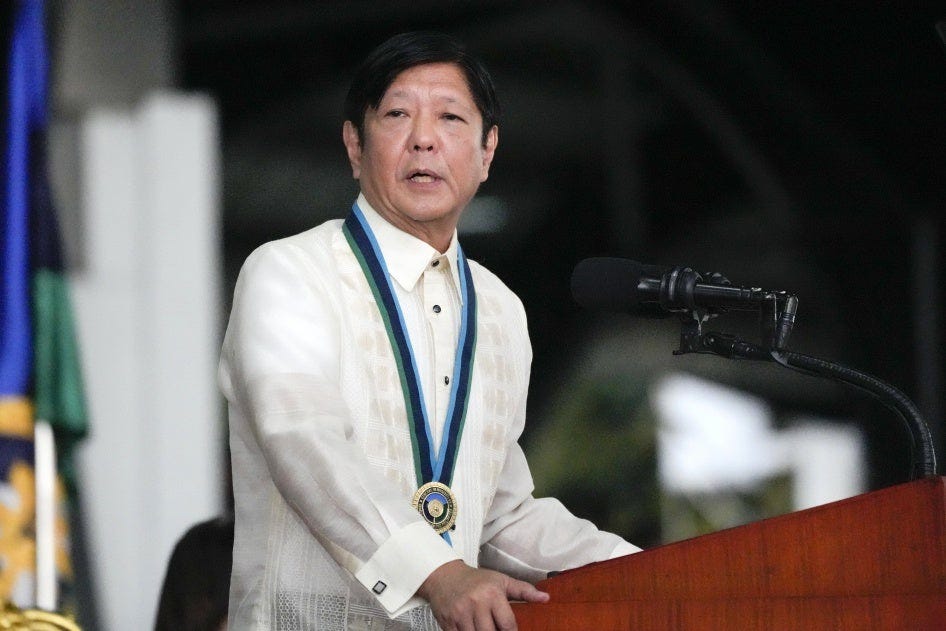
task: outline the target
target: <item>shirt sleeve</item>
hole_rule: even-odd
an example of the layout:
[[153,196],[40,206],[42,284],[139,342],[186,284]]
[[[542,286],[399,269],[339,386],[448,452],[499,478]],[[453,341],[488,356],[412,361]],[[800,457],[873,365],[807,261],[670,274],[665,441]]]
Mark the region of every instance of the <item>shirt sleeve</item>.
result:
[[517,299],[519,325],[524,339],[523,346],[529,350],[524,379],[525,384],[519,397],[514,425],[509,433],[509,443],[498,486],[484,524],[480,554],[480,565],[532,582],[544,579],[550,571],[559,571],[640,551],[640,549],[614,534],[602,531],[589,521],[575,516],[554,498],[533,498],[534,482],[524,454],[518,442],[525,424],[529,364],[531,360],[531,347],[529,343],[524,310]]
[[248,258],[238,281],[221,360],[221,385],[231,405],[231,424],[234,413],[245,420],[249,441],[255,443],[280,494],[334,559],[368,589],[392,616],[423,601],[411,597],[434,568],[459,557],[448,544],[428,526],[404,499],[401,490],[370,464],[354,438],[353,425],[339,385],[340,339],[339,305],[333,305],[321,273],[300,250],[283,245],[280,249],[266,245]]
[[589,521],[574,516],[558,500],[551,498],[533,498],[532,478],[520,447],[516,444],[509,452],[501,480],[483,531],[480,559],[482,565],[531,582],[545,579],[549,572],[563,570],[640,551],[640,549],[614,534],[602,531]]

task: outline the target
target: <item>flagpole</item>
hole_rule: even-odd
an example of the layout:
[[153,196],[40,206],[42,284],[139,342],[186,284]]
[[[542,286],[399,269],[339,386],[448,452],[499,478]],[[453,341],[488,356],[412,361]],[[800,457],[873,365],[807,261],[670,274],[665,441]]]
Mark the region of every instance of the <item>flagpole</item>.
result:
[[55,489],[56,471],[55,441],[53,430],[48,422],[37,419],[35,423],[34,436],[36,503],[36,607],[48,611],[57,611],[57,585],[55,559],[56,555],[56,540],[55,527],[56,505]]

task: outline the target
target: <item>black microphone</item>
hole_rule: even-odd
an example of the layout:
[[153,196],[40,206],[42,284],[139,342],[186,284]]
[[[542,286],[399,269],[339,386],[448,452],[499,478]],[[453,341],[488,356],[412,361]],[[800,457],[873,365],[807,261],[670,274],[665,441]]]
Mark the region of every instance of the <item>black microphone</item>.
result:
[[572,275],[571,288],[574,299],[586,309],[621,312],[652,317],[663,317],[670,313],[702,311],[710,315],[731,309],[744,310],[758,310],[767,301],[775,300],[785,294],[756,288],[735,287],[723,276],[715,273],[707,275],[710,282],[704,282],[704,276],[687,267],[665,267],[641,264],[627,259],[603,257],[582,260],[576,267]]
[[647,286],[640,288],[642,279],[660,279],[669,268],[642,264],[627,259],[617,258],[590,258],[582,261],[575,267],[571,280],[571,290],[573,298],[581,307],[594,311],[616,312],[654,318],[665,318],[671,313],[661,308],[658,302],[649,301],[650,293]]

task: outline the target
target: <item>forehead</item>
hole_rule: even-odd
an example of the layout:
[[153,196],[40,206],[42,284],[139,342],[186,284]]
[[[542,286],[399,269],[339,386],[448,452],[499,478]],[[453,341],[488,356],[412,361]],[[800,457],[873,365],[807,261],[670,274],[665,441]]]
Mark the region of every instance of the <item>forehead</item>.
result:
[[404,70],[397,75],[385,91],[381,101],[396,98],[406,98],[427,95],[440,99],[464,102],[470,106],[476,108],[466,76],[463,71],[458,65],[451,63],[432,63],[414,66]]

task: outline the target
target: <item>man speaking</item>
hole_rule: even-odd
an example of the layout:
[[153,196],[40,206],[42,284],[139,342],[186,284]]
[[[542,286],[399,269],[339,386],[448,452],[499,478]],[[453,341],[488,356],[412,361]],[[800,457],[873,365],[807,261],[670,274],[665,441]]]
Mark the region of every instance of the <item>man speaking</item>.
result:
[[361,192],[344,220],[333,220],[298,235],[263,245],[246,260],[237,283],[220,365],[220,385],[228,400],[236,519],[229,615],[230,630],[351,629],[515,629],[510,600],[543,602],[549,597],[531,584],[548,573],[637,551],[636,547],[570,514],[557,500],[532,498],[533,482],[518,440],[524,426],[531,353],[523,307],[517,297],[492,273],[466,258],[456,236],[457,221],[488,173],[498,144],[499,107],[490,75],[455,39],[437,33],[409,33],[393,37],[372,52],[356,73],[345,103],[344,144]]

